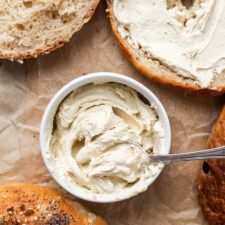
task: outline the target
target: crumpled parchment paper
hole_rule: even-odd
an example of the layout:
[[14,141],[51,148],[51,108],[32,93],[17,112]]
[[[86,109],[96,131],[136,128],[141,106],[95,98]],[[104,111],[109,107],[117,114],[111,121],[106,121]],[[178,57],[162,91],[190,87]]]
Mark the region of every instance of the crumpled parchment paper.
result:
[[[26,61],[22,64],[6,61],[1,61],[0,72],[0,183],[11,182],[29,182],[43,184],[59,188],[47,171],[41,158],[39,142],[39,127],[44,110],[50,99],[58,89],[71,80],[88,73],[100,71],[111,71],[127,75],[141,82],[154,92],[160,98],[168,113],[172,128],[172,153],[204,149],[207,145],[207,138],[224,102],[224,97],[206,97],[186,96],[182,93],[158,85],[140,75],[130,64],[126,59],[119,48],[112,34],[105,11],[106,6],[104,2],[99,5],[94,17],[81,31],[74,35],[69,44],[51,54],[35,59]],[[200,167],[200,162],[188,162],[168,165],[157,180],[146,192],[126,201],[110,204],[99,204],[83,202],[83,204],[106,219],[110,225],[206,225],[197,200],[196,183],[197,174]]]

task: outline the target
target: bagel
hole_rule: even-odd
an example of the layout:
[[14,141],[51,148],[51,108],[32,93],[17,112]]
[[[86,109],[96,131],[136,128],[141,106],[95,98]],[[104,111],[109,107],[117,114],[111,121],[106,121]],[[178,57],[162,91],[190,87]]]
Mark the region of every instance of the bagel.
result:
[[81,1],[75,0],[70,0],[66,1],[60,0],[42,0],[38,1],[34,0],[28,0],[12,1],[2,0],[0,6],[0,25],[1,29],[0,38],[0,59],[21,60],[28,58],[33,58],[50,52],[62,46],[67,42],[68,42],[74,33],[81,29],[82,26],[90,20],[100,0],[85,0]]
[[[221,159],[215,160],[212,159],[203,161],[198,179],[198,192],[199,202],[201,206],[203,213],[207,219],[210,225],[224,225],[225,223],[225,164],[225,160]],[[225,145],[225,105],[220,115],[218,120],[215,125],[210,136],[208,146],[210,148],[220,147]]]
[[109,16],[113,32],[121,47],[133,65],[140,73],[153,80],[163,85],[180,89],[186,92],[208,95],[220,95],[225,93],[225,28],[225,0],[212,1],[208,0],[203,1],[199,0],[192,1],[172,0],[107,0]]
[[52,189],[46,187],[33,184],[19,183],[15,183],[13,184],[5,184],[0,186],[0,224],[3,225],[51,225],[55,224],[60,225],[106,225],[104,220],[83,208],[80,204],[76,203],[72,204],[58,192]]

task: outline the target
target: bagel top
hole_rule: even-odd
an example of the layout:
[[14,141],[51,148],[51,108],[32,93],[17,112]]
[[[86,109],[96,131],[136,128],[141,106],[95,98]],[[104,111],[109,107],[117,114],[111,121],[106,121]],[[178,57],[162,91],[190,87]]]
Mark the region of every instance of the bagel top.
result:
[[225,4],[225,0],[219,0],[215,1],[211,0],[197,0],[191,5],[191,0],[185,7],[184,0],[107,0],[109,8],[110,19],[113,31],[117,39],[130,60],[139,71],[148,77],[162,84],[179,88],[189,92],[194,92],[212,95],[217,95],[225,93]]
[[38,1],[34,0],[25,0],[15,1],[1,0],[0,9],[0,25],[1,29],[0,36],[0,58],[15,60],[13,59],[20,60],[27,58],[37,57],[39,55],[45,54],[55,49],[60,47],[70,40],[73,34],[81,28],[91,17],[99,1],[100,0],[69,0],[65,1],[61,0],[42,0]]
[[[211,159],[203,161],[202,166],[198,179],[198,192],[199,200],[202,210],[210,225],[225,225],[225,160],[221,159]],[[225,105],[220,115],[218,120],[215,125],[210,136],[208,146],[209,148],[213,148],[225,145]]]
[[98,217],[84,209],[80,204],[76,203],[70,204],[62,195],[55,191],[49,188],[33,184],[20,184],[16,183],[14,184],[6,184],[0,186],[0,224],[4,225],[48,225],[107,225],[100,217]]

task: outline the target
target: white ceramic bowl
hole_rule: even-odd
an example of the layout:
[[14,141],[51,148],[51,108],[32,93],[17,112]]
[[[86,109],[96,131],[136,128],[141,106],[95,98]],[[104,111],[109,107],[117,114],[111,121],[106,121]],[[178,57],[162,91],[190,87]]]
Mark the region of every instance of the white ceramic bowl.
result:
[[[79,87],[84,85],[88,83],[94,83],[115,82],[123,84],[128,86],[134,89],[141,94],[152,104],[154,104],[165,133],[164,146],[160,154],[167,154],[170,152],[171,140],[171,130],[170,125],[167,114],[164,108],[159,100],[150,90],[140,83],[135,80],[123,75],[107,72],[100,72],[83,76],[71,81],[59,90],[51,100],[46,109],[41,122],[40,133],[40,141],[42,156],[45,163],[49,171],[58,184],[66,190],[73,195],[85,200],[95,202],[106,203],[120,201],[132,197],[138,193],[132,195],[128,195],[124,194],[121,198],[115,198],[114,195],[106,194],[94,197],[86,192],[82,187],[70,184],[70,183],[56,176],[50,167],[47,156],[47,139],[52,131],[54,117],[59,105],[63,100],[66,96]],[[146,180],[148,186],[150,186],[160,174],[163,168],[160,168],[154,177]]]

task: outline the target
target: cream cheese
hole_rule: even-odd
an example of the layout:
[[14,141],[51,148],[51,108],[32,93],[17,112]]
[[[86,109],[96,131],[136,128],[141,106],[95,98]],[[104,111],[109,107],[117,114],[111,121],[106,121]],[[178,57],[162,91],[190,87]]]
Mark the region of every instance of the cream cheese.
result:
[[193,4],[190,8],[186,8],[181,2],[181,0],[113,0],[113,12],[120,24],[118,30],[122,37],[127,39],[133,46],[146,52],[152,57],[160,61],[185,78],[191,79],[197,84],[203,87],[209,86],[216,76],[221,77],[225,80],[225,0],[195,0]]
[[144,103],[139,97],[136,91],[126,86],[116,83],[105,83],[103,84],[88,84],[75,90],[63,100],[55,116],[55,124],[52,135],[47,144],[49,150],[47,153],[53,174],[65,181],[64,183],[81,187],[86,191],[95,196],[103,194],[114,194],[118,197],[123,195],[124,192],[130,192],[128,195],[141,192],[147,188],[146,180],[154,176],[160,166],[158,165],[150,165],[144,154],[133,144],[137,144],[144,147],[147,151],[155,153],[163,151],[164,133],[161,123],[153,107]]

